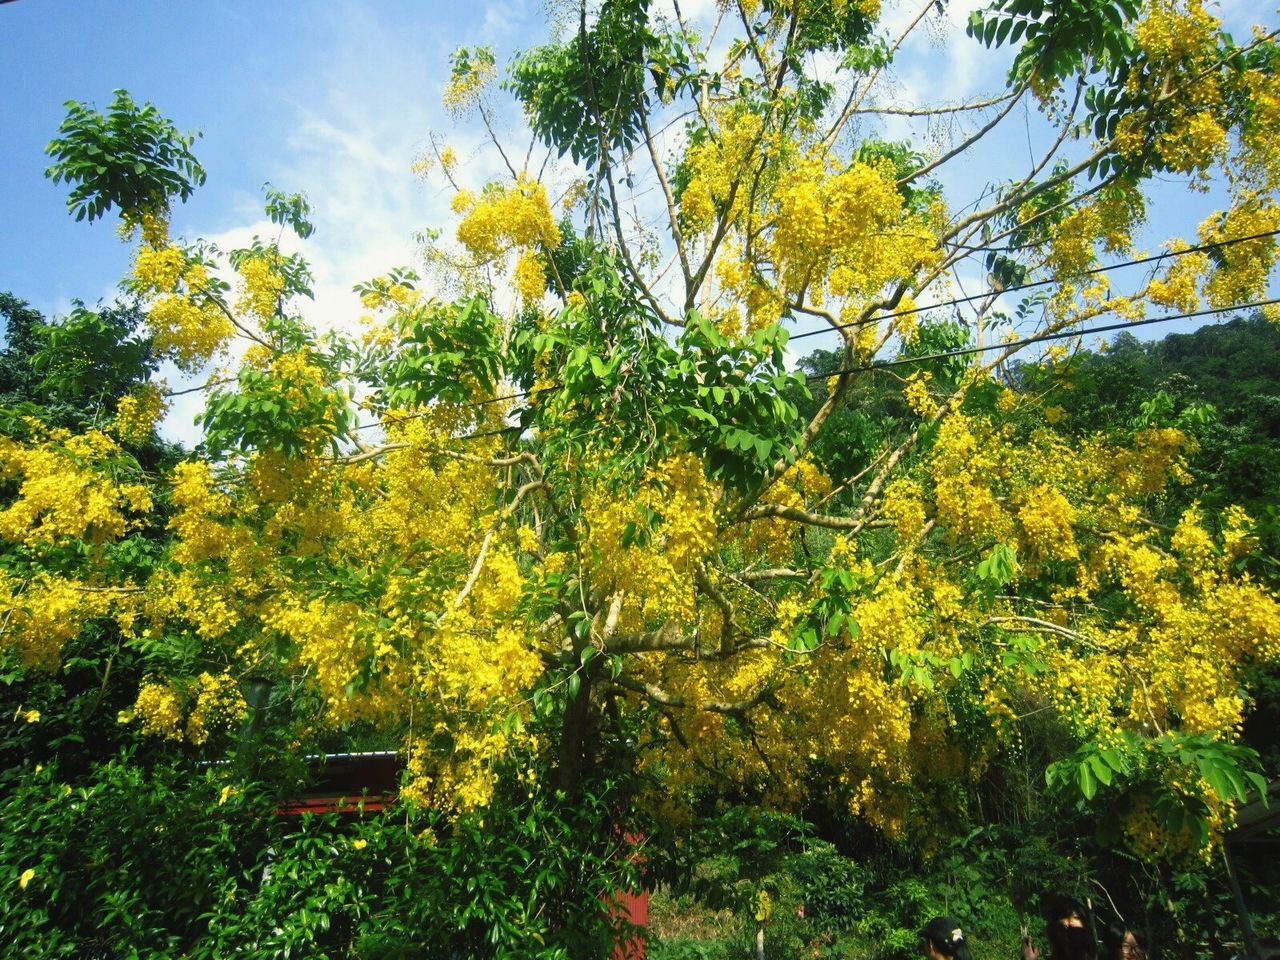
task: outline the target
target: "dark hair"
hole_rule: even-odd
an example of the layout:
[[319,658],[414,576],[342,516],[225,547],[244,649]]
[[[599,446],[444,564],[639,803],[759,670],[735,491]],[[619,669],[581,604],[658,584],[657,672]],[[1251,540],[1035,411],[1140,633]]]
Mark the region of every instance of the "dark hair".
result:
[[937,951],[947,957],[956,960],[972,960],[963,932],[958,921],[949,917],[936,917],[921,929],[920,936],[932,942]]
[[1116,921],[1108,924],[1099,931],[1099,937],[1103,945],[1109,950],[1114,950],[1122,946],[1128,933],[1133,932],[1136,939],[1136,932],[1121,922]]
[[1108,953],[1114,954],[1121,949],[1126,939],[1130,933],[1141,948],[1141,939],[1134,929],[1119,921],[1115,921],[1108,924],[1101,929],[1099,936],[1102,943]]
[[1075,915],[1088,925],[1089,919],[1089,912],[1083,903],[1074,897],[1065,894],[1058,893],[1046,895],[1041,902],[1041,913],[1045,921],[1049,923]]

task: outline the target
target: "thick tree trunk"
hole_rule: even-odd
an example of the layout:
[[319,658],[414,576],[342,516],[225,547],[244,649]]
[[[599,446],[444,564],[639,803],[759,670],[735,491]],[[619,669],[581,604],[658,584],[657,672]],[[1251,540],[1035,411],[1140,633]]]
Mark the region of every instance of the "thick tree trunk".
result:
[[576,692],[569,700],[565,712],[559,752],[558,787],[571,797],[576,793],[581,785],[586,764],[595,751],[596,725],[594,721],[591,702],[594,683],[586,670],[579,674],[581,681]]

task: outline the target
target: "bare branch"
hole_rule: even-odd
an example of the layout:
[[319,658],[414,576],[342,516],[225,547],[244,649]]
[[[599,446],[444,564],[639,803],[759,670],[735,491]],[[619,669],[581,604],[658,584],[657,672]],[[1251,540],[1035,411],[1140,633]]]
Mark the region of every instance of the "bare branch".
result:
[[684,279],[687,287],[691,280],[690,268],[684,245],[684,238],[680,228],[674,195],[663,169],[661,161],[658,155],[646,112],[641,110],[640,115],[646,145],[656,174],[666,200],[669,221]]
[[722,625],[720,643],[720,652],[724,655],[732,654],[734,647],[734,634],[736,627],[734,609],[730,602],[711,580],[703,567],[699,566],[695,575],[699,586],[708,594],[721,610],[722,616]]
[[741,521],[771,518],[783,519],[813,526],[857,532],[865,527],[879,525],[875,523],[869,523],[864,520],[828,515],[816,514],[797,508],[774,503],[756,504],[744,512],[740,517]]
[[732,574],[733,578],[745,582],[751,582],[776,579],[797,578],[807,576],[806,572],[789,568],[764,568],[766,569],[742,571]]
[[167,390],[162,392],[162,396],[166,398],[170,398],[203,391],[214,387],[238,381],[238,376],[218,378],[211,379],[202,384],[191,387],[178,390]]
[[991,617],[979,624],[979,628],[989,625],[1000,625],[1008,623],[1026,624],[1033,628],[1035,632],[1051,633],[1073,640],[1084,640],[1081,634],[1061,625],[1035,617],[1015,615]]
[[1024,84],[1017,89],[1014,96],[1004,108],[976,132],[937,159],[898,181],[899,186],[907,184],[930,173],[958,155],[967,151],[1006,118],[1020,100],[1028,87]]
[[998,96],[956,105],[918,108],[872,107],[858,108],[852,112],[856,114],[886,115],[918,117],[942,115],[984,109],[997,105],[1012,97],[1020,95],[1021,88]]
[[500,155],[513,180],[518,180],[519,176],[498,139],[494,131],[487,111],[482,103],[478,103],[479,112],[490,140],[494,144]]
[[671,709],[692,709],[741,717],[756,707],[769,700],[776,689],[776,685],[766,685],[751,696],[737,701],[721,701],[713,700],[689,701],[679,695],[669,693],[655,684],[624,676],[613,679],[613,683],[624,688],[644,695],[655,704]]
[[[883,66],[878,66],[869,74],[859,93],[856,83],[840,115],[834,123],[823,141],[824,145],[829,149],[835,143],[845,123],[856,112],[883,70]],[[927,0],[916,16],[903,30],[891,46],[885,59],[886,63],[890,62],[903,43],[935,5],[936,0]]]
[[682,650],[693,650],[695,641],[684,636],[678,627],[673,622],[668,622],[656,630],[642,633],[615,635],[606,647],[606,651],[612,653],[628,653]]
[[603,626],[599,633],[600,640],[599,648],[603,650],[607,647],[610,640],[615,634],[625,595],[625,591],[619,590],[614,595],[606,615]]

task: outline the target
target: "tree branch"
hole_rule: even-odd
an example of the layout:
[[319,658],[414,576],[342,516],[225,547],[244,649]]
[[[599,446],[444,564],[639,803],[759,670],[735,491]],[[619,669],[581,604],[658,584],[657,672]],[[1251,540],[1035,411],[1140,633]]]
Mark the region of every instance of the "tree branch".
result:
[[783,519],[804,524],[832,529],[848,530],[856,532],[868,526],[889,525],[876,522],[869,522],[859,519],[812,513],[801,509],[774,503],[756,504],[744,512],[739,519],[744,522],[759,519],[772,518]]
[[751,710],[769,700],[776,689],[776,685],[766,685],[751,696],[737,701],[721,701],[713,700],[689,701],[679,695],[669,693],[655,684],[623,676],[612,680],[611,682],[628,690],[642,694],[655,704],[670,709],[692,709],[740,717],[744,716]]

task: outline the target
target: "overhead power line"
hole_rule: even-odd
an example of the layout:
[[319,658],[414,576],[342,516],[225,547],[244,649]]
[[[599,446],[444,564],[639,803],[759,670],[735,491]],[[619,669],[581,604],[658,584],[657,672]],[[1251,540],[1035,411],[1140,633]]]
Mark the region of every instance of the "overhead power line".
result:
[[[977,347],[970,347],[843,368],[823,373],[806,375],[805,382],[815,382],[847,374],[860,373],[895,367],[1013,348],[1058,340],[1078,338],[1141,326],[1260,308],[1280,303],[1280,297],[1230,306],[1171,314],[1134,321],[1126,321],[1096,326],[1085,330],[1060,331]],[[456,440],[469,440],[523,431],[523,426],[509,426],[455,437]],[[556,388],[549,386],[496,400],[505,400],[528,396]],[[492,399],[470,403],[464,406],[477,406],[497,401]],[[382,425],[377,422],[360,425],[356,430]],[[396,421],[418,418],[426,414],[411,414]]]
[[[1090,276],[1115,270],[1158,262],[1169,258],[1207,251],[1253,240],[1262,239],[1280,234],[1280,230],[1270,230],[1251,235],[1203,244],[1188,248],[1092,268],[1083,272],[1080,276]],[[1048,278],[1017,285],[988,290],[975,294],[943,301],[933,304],[875,316],[873,320],[891,319],[978,301],[994,295],[1001,295],[1063,282],[1060,278]],[[795,334],[788,338],[793,341],[859,325],[860,321],[834,324],[822,329]]]
[[1050,341],[1077,338],[1152,324],[1259,308],[1280,303],[1280,297],[1225,307],[1207,309],[1160,316],[1134,321],[1126,321],[1092,327],[1084,330],[1066,330],[981,346],[970,347],[912,357],[906,357],[839,369],[825,373],[806,376],[806,381],[811,382],[845,374],[867,372],[890,367],[914,364],[999,350],[1005,350]]
[[[846,372],[857,372],[998,349],[1110,330],[1253,308],[1277,302],[1268,300],[1231,307],[1162,317],[1095,328],[1090,331],[1065,332],[1052,336],[1035,337],[978,348],[965,348],[960,351],[880,362],[869,366],[852,368],[809,378],[820,379]],[[1279,229],[1199,245],[1179,250],[1092,268],[1081,275],[1087,276],[1157,262],[1170,258],[1280,235]],[[965,304],[988,297],[1059,283],[1061,279],[1051,278],[998,289],[990,289],[983,292],[906,310],[877,315],[874,320],[892,319]],[[462,408],[479,407],[525,398],[556,389],[559,383],[548,386],[459,404]],[[791,335],[789,339],[794,341],[856,326],[856,322],[830,325],[826,328]],[[356,430],[370,429],[384,424],[382,420],[355,426]],[[401,419],[417,418],[425,414],[413,414]]]

